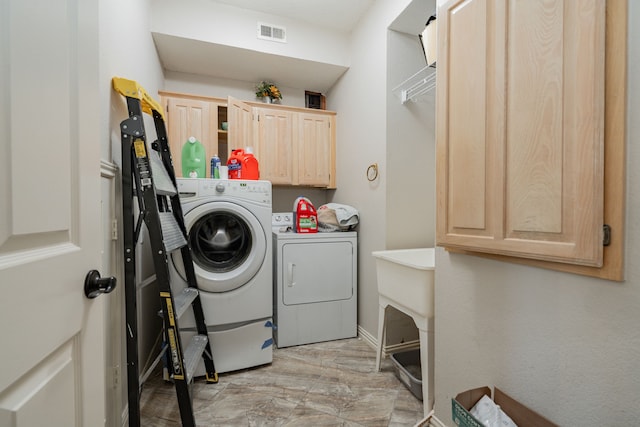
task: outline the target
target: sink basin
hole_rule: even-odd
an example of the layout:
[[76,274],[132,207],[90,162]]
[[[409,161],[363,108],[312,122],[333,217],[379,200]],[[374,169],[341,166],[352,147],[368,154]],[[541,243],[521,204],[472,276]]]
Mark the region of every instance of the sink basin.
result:
[[421,363],[423,403],[425,418],[433,407],[434,401],[434,352],[434,333],[433,329],[434,319],[434,291],[435,257],[434,248],[421,248],[415,249],[390,250],[371,252],[376,259],[377,278],[379,297],[378,337],[376,363],[376,371],[380,371],[383,348],[386,344],[386,307],[391,305],[412,317],[419,331],[420,339],[420,357]]
[[379,295],[411,311],[418,316],[425,318],[434,318],[434,285],[435,263],[434,248],[420,248],[416,249],[388,250],[371,252],[376,259],[377,279]]

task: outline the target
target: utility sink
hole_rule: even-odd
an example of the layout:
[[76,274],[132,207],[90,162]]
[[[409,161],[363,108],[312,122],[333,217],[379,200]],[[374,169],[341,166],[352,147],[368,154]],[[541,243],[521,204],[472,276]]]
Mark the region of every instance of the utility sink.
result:
[[416,249],[390,250],[371,252],[376,259],[378,290],[380,295],[414,312],[419,316],[426,318],[434,318],[434,286],[435,264],[434,248],[420,248]]
[[380,370],[383,348],[386,344],[386,308],[390,305],[412,317],[419,331],[420,339],[420,353],[422,380],[422,391],[424,414],[426,418],[433,407],[434,401],[433,363],[434,355],[434,300],[435,248],[420,248],[418,249],[409,249],[378,251],[371,253],[376,259],[377,279],[379,298],[379,308],[376,371]]

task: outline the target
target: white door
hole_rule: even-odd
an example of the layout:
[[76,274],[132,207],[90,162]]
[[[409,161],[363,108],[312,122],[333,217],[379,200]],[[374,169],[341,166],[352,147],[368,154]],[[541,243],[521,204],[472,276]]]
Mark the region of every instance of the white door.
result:
[[83,291],[86,273],[100,264],[100,213],[98,35],[98,0],[0,0],[0,345],[0,426],[104,426],[104,296],[89,301]]

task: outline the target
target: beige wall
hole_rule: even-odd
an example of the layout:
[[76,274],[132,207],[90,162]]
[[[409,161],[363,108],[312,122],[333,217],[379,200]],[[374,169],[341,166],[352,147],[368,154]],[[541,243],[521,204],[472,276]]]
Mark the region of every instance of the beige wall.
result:
[[[640,214],[640,178],[637,165],[640,161],[640,125],[636,119],[640,114],[640,85],[636,76],[640,75],[640,31],[637,25],[629,25],[628,144],[626,282],[618,283],[448,253],[439,248],[436,253],[435,364],[436,416],[451,426],[451,398],[463,390],[484,385],[495,385],[562,426],[637,426],[640,411],[640,264],[636,261],[640,253],[640,231],[637,219]],[[640,21],[640,4],[629,1],[630,23]]]
[[[376,1],[351,35],[351,66],[327,95],[328,109],[338,111],[339,123],[337,127],[337,165],[338,187],[333,197],[333,201],[350,204],[360,211],[358,263],[358,324],[362,332],[375,339],[377,333],[378,299],[375,264],[370,252],[387,248],[387,188],[389,176],[387,153],[387,133],[386,106],[390,95],[387,89],[387,27],[402,11],[410,1]],[[367,166],[378,163],[379,175],[377,180],[369,182],[366,176]]]
[[[401,84],[427,65],[417,35],[388,30],[388,83],[386,157],[387,161],[386,222],[386,249],[395,249],[425,247],[433,247],[435,243],[435,89],[414,100],[402,104],[397,87],[408,87]],[[424,22],[428,18],[429,12],[424,10]]]
[[[116,165],[120,165],[121,149],[120,122],[128,116],[124,97],[114,92],[110,80],[115,76],[136,80],[153,96],[162,86],[164,78],[149,30],[150,0],[131,1],[125,0],[100,1],[100,91],[102,108],[101,131],[102,188],[103,218],[104,235],[109,236],[112,218],[121,218],[120,171]],[[103,264],[100,270],[102,276],[116,275],[119,284],[107,299],[106,320],[107,352],[106,358],[107,389],[107,426],[126,426],[127,413],[126,366],[124,288],[122,242],[122,233],[118,241],[106,240],[103,245]],[[141,369],[153,355],[152,349],[160,332],[161,322],[157,314],[159,303],[156,287],[146,286],[139,290],[139,365]],[[153,130],[153,120],[145,117],[145,128]],[[138,275],[139,280],[145,278]],[[122,229],[120,220],[120,234]]]

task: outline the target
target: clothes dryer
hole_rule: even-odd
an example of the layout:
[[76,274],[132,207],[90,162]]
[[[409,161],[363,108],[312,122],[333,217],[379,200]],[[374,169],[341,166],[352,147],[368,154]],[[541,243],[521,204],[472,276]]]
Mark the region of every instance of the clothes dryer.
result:
[[[199,179],[182,178],[177,181],[195,272],[212,347],[214,362],[218,373],[242,369],[272,362],[272,243],[270,238],[272,211],[272,190],[270,181]],[[186,286],[185,272],[181,257],[178,252],[172,259],[170,273],[177,288]],[[181,323],[184,339],[195,333],[193,317],[186,317]],[[205,374],[202,365],[195,374]]]
[[274,322],[276,326],[274,333],[276,344],[279,348],[298,345],[353,337],[357,336],[357,232],[347,232],[295,233],[291,231],[291,213],[275,213],[273,217],[273,244]]

